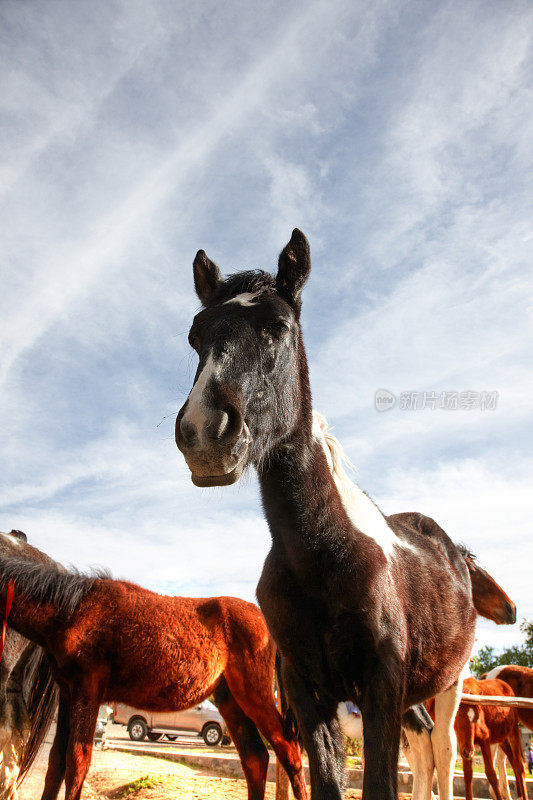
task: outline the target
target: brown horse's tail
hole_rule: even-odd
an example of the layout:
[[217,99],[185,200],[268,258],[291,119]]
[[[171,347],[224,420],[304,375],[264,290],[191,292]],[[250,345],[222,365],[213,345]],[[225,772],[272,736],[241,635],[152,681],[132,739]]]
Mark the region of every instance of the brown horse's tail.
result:
[[58,690],[53,678],[49,663],[45,653],[40,647],[35,647],[26,667],[23,679],[23,689],[30,725],[30,731],[23,748],[17,785],[21,783],[34,761],[52,721],[58,703]]
[[289,705],[283,684],[281,665],[281,659],[278,651],[276,651],[275,660],[275,664],[276,680],[278,688],[280,704],[280,710],[282,718],[284,735],[287,740],[297,740],[301,747],[302,742],[300,733],[295,715]]

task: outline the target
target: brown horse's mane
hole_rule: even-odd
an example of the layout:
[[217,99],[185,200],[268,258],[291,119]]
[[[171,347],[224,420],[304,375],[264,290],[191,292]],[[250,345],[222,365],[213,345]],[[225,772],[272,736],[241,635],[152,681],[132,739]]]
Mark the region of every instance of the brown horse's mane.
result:
[[92,575],[80,572],[74,568],[66,569],[62,566],[54,562],[41,563],[12,554],[0,553],[0,586],[5,588],[10,580],[14,583],[17,592],[26,593],[40,603],[53,603],[59,611],[73,612],[98,580],[111,577],[105,570],[96,570]]

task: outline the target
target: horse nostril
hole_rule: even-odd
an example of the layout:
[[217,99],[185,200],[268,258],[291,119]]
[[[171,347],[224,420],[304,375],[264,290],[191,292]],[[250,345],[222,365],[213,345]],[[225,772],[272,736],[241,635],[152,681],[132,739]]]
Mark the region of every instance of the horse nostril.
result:
[[237,439],[240,435],[244,426],[244,418],[242,413],[236,406],[228,405],[225,409],[228,420],[224,433],[224,437],[227,438]]
[[225,440],[234,440],[240,435],[243,425],[243,418],[241,413],[236,407],[228,405],[226,408],[213,411],[211,415],[207,430],[209,438],[221,442]]
[[183,416],[179,421],[179,438],[184,446],[191,446],[196,438],[197,435],[195,427]]
[[220,411],[217,415],[218,419],[215,420],[212,428],[213,438],[218,439],[223,438],[225,432],[229,424],[230,417],[226,411]]
[[506,610],[510,618],[513,622],[516,621],[516,606],[510,602],[506,602],[505,605]]

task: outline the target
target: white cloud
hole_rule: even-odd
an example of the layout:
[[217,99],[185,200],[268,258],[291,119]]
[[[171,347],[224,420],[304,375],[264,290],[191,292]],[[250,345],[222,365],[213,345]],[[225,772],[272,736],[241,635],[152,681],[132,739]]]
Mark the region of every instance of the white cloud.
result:
[[[445,2],[438,7],[339,1],[289,4],[283,13],[271,6],[197,4],[183,9],[165,0],[114,3],[5,2],[3,11],[7,26],[0,55],[3,76],[2,255],[2,441],[0,449],[4,527],[19,526],[60,561],[108,564],[116,573],[171,592],[252,594],[269,541],[254,480],[230,490],[198,492],[171,438],[173,417],[191,384],[195,362],[185,339],[194,308],[190,261],[201,246],[226,270],[245,265],[271,267],[295,224],[310,234],[314,267],[303,301],[315,404],[330,418],[358,469],[358,480],[390,512],[414,507],[433,516],[456,538],[465,540],[517,601],[520,614],[531,614],[523,553],[528,544],[527,476],[532,472],[525,430],[530,417],[530,218],[526,180],[531,171],[531,85],[527,58],[531,40],[531,8],[527,3],[495,4]],[[501,398],[496,412],[375,412],[372,398],[377,387],[400,390],[497,389]],[[517,631],[481,625],[482,636],[500,643],[516,640]]]

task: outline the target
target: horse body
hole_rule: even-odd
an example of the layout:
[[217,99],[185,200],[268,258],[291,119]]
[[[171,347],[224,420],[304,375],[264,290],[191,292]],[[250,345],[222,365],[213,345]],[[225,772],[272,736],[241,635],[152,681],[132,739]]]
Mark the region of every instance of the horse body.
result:
[[[76,670],[86,673],[93,671],[97,665],[105,672],[106,699],[161,711],[188,709],[209,696],[232,660],[231,647],[238,616],[242,619],[241,629],[260,612],[252,604],[240,603],[234,598],[199,598],[163,597],[130,583],[103,578],[96,583],[90,594],[72,615],[66,632],[53,626],[43,640],[44,649],[53,653],[59,669],[64,675]],[[250,656],[258,658],[263,654],[268,664],[274,656],[264,625],[260,641],[259,620],[253,630],[258,639],[250,644]],[[120,653],[120,658],[102,659],[100,653]],[[149,677],[155,670],[159,675],[157,683],[151,683]],[[13,624],[25,624],[16,618]],[[140,676],[145,676],[145,682],[140,681]]]
[[[498,678],[510,686],[516,696],[529,698],[533,698],[533,669],[518,665],[500,665],[481,676],[481,680]],[[511,800],[506,768],[506,754],[501,748],[494,745],[491,748],[495,762],[498,768],[499,783],[500,791],[504,800]],[[529,729],[533,731],[533,709],[517,708],[518,720]]]
[[[31,765],[48,727],[56,704],[55,689],[49,667],[37,645],[8,626],[6,633],[5,643],[0,662],[0,800],[17,800],[17,785]],[[10,545],[25,541],[25,536],[19,530],[10,534],[0,533],[0,538],[8,541]]]
[[4,649],[0,663],[0,799],[5,800],[13,800],[17,797],[16,786],[24,744],[29,733],[30,725],[21,683],[21,668],[33,651],[35,646],[15,631],[8,629]]
[[[314,798],[341,797],[344,756],[333,713],[338,700],[353,699],[361,708],[365,733],[365,797],[394,797],[396,792],[397,744],[403,713],[413,704],[451,689],[451,708],[458,703],[458,678],[469,657],[473,643],[475,617],[468,571],[464,559],[445,535],[426,537],[399,523],[390,528],[392,546],[387,554],[376,538],[354,528],[346,517],[331,484],[320,444],[300,459],[307,469],[299,473],[293,459],[296,449],[293,443],[286,464],[278,457],[260,477],[264,505],[274,541],[257,588],[257,597],[282,655],[285,681],[301,727],[305,746],[309,754]],[[436,767],[447,765],[453,744],[448,729],[434,729]],[[441,795],[451,776],[449,766],[444,778],[440,770]]]
[[310,270],[309,246],[301,231],[296,230],[280,257],[277,278],[261,272],[237,273],[224,281],[217,266],[200,250],[194,262],[195,286],[204,308],[195,318],[188,338],[201,357],[195,383],[176,420],[176,442],[190,467],[193,481],[198,486],[226,485],[237,481],[248,463],[257,467],[263,505],[273,538],[256,594],[281,654],[283,678],[309,755],[313,800],[339,800],[343,794],[344,754],[336,713],[337,702],[352,698],[361,708],[365,733],[364,800],[394,798],[401,722],[408,707],[438,693],[441,710],[433,734],[441,800],[451,798],[453,750],[452,720],[460,698],[460,675],[472,649],[476,613],[469,572],[463,556],[443,531],[430,537],[399,520],[388,520],[362,491],[343,492],[331,473],[325,443],[313,419],[307,364],[300,325],[301,293]]
[[[511,687],[515,695],[519,697],[533,698],[533,669],[528,667],[517,665],[501,665],[494,668],[482,676],[482,679],[493,679],[497,678],[506,683]],[[533,709],[517,708],[518,717],[521,723],[533,731]]]
[[195,705],[214,692],[215,700],[238,749],[248,785],[249,800],[263,800],[269,756],[257,730],[269,741],[288,774],[297,800],[307,800],[299,747],[276,709],[273,696],[275,646],[259,609],[251,603],[228,597],[202,599],[163,597],[125,581],[71,574],[55,563],[39,564],[36,559],[40,552],[27,545],[15,554],[12,548],[0,547],[0,598],[4,596],[8,579],[15,583],[15,596],[10,621],[13,628],[42,646],[51,661],[53,675],[61,690],[56,736],[52,747],[42,800],[55,800],[64,778],[66,783],[65,800],[79,800],[91,759],[93,738],[98,708],[102,702],[123,702],[150,710],[181,710]]

